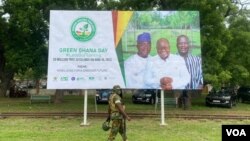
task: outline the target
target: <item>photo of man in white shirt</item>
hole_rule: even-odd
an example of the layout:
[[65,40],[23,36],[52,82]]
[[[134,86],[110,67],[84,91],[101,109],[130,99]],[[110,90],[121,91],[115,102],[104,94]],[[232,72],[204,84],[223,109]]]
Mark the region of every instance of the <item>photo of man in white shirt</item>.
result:
[[147,62],[148,59],[152,57],[149,55],[151,48],[151,37],[149,33],[148,33],[145,32],[137,36],[137,48],[138,52],[127,59],[124,64],[126,79],[126,87],[129,88],[144,88],[143,78],[145,73],[145,69]]
[[157,48],[157,55],[149,59],[147,64],[146,66],[146,70],[144,79],[144,83],[146,88],[159,89],[169,90],[174,89],[185,89],[186,85],[190,82],[190,75],[187,69],[185,62],[183,58],[177,55],[173,54],[170,53],[170,45],[168,40],[164,38],[160,38],[157,42],[156,44]]

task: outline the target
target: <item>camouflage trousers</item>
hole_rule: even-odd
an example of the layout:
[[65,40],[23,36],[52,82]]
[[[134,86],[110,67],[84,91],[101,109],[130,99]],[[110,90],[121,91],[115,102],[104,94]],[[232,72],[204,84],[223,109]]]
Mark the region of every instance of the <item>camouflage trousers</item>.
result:
[[118,132],[120,132],[118,133],[122,136],[123,140],[124,141],[128,140],[127,139],[127,137],[125,133],[126,128],[124,131],[124,123],[123,125],[124,119],[113,119],[112,122],[112,124],[110,132],[108,139],[108,141],[114,141],[115,138]]

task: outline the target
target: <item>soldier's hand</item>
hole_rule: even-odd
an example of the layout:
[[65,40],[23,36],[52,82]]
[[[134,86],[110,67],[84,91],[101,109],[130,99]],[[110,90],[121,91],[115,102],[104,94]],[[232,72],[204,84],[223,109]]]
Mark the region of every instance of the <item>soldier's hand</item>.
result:
[[106,120],[107,121],[111,121],[109,120],[111,119],[109,115]]
[[126,118],[129,122],[131,119],[128,115]]

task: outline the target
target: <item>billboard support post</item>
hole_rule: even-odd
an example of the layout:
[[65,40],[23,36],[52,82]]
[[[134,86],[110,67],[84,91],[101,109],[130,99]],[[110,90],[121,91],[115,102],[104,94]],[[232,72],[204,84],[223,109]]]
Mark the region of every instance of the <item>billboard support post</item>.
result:
[[159,125],[166,125],[165,120],[165,116],[164,103],[164,90],[161,90],[161,124]]
[[87,101],[88,95],[87,94],[87,90],[85,90],[84,95],[84,105],[83,118],[83,122],[79,125],[84,126],[89,125],[87,122]]
[[97,98],[95,94],[94,97],[95,95],[94,101],[95,99],[95,111],[97,114]]

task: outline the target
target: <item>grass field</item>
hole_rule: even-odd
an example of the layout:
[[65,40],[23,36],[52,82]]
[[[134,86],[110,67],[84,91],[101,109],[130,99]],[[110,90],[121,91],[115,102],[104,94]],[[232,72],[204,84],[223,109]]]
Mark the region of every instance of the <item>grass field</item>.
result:
[[[101,129],[101,125],[104,119],[94,118],[89,119],[90,125],[82,127],[80,124],[83,119],[80,118],[67,117],[69,118],[14,118],[0,119],[0,140],[3,141],[106,141],[109,132],[105,132]],[[241,120],[243,121],[235,120],[193,120],[171,119],[166,120],[167,124],[166,126],[159,125],[159,119],[154,119],[147,118],[143,119],[133,119],[129,122],[127,122],[127,134],[130,141],[221,141],[221,125],[226,124],[250,124],[250,120]],[[120,135],[118,135],[116,141],[122,141]]]
[[[0,113],[3,112],[83,112],[84,96],[78,95],[65,95],[64,98],[64,102],[60,104],[36,103],[30,104],[30,101],[29,97],[25,98],[6,98],[0,97]],[[235,114],[250,115],[250,103],[238,103],[237,106],[231,109],[222,107],[205,107],[205,94],[200,97],[192,99],[192,104],[189,109],[184,111],[180,108],[166,108],[165,111],[168,114],[180,113],[197,114]],[[131,94],[125,94],[124,99],[126,106],[127,112],[131,113],[135,112],[160,113],[160,108],[158,104],[157,108],[158,107],[155,111],[155,105],[143,104],[132,104]],[[99,104],[95,108],[94,94],[90,94],[88,97],[88,112],[97,112],[106,112],[107,108],[107,104]]]
[[[0,141],[77,141],[105,141],[109,133],[101,130],[101,124],[106,119],[96,118],[88,118],[89,126],[81,127],[79,126],[83,119],[82,117],[71,117],[35,118],[10,117],[12,118],[0,118]],[[170,118],[172,119],[165,118],[166,126],[160,126],[160,117],[156,118],[136,118],[129,122],[127,122],[128,127],[127,132],[130,141],[221,141],[221,125],[226,124],[250,124],[250,120],[204,120],[206,119],[198,120],[190,120]],[[38,103],[30,104],[29,98],[0,98],[0,113],[11,112],[83,112],[83,105],[84,97],[80,95],[65,95],[63,104],[58,104]],[[218,107],[208,107],[204,106],[205,94],[200,97],[192,99],[192,106],[187,110],[183,110],[180,108],[165,108],[165,114],[181,113],[190,114],[221,114],[250,115],[250,104],[238,103],[237,106],[232,108],[233,109]],[[160,112],[160,107],[155,112],[155,105],[143,104],[133,104],[131,98],[131,94],[125,94],[124,98],[126,105],[126,109],[128,113],[141,112],[141,113],[145,112],[150,113]],[[95,112],[94,95],[90,94],[88,97],[88,112]],[[106,112],[107,108],[107,104],[97,105],[98,112]],[[121,137],[118,136],[117,141],[121,141]]]

